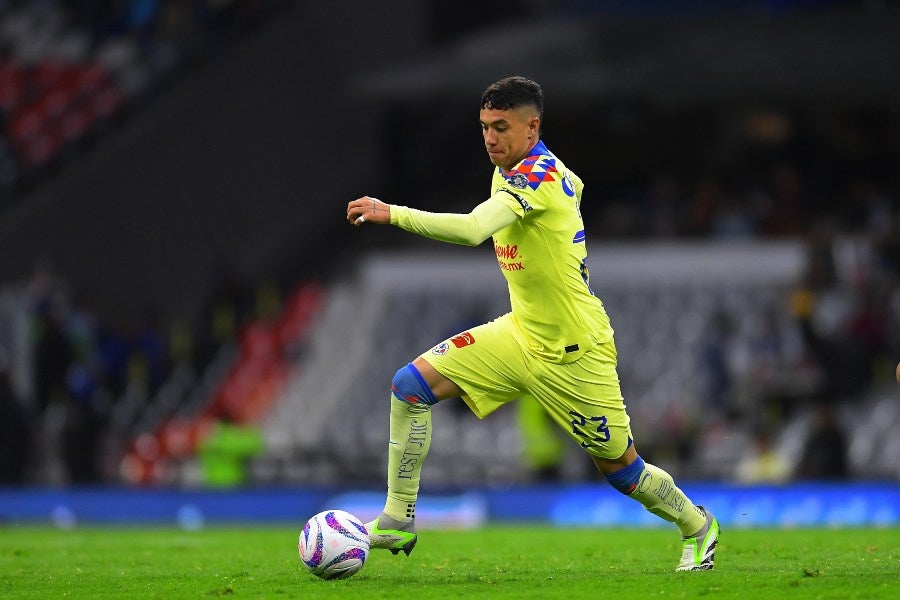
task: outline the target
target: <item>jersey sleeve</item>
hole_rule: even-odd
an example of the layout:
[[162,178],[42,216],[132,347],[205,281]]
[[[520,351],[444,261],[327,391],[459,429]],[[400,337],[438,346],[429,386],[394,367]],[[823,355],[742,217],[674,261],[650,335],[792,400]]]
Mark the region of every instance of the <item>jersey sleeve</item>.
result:
[[533,199],[529,198],[530,195],[524,190],[515,189],[508,185],[503,185],[496,190],[491,198],[496,201],[506,206],[520,218],[524,217],[533,210],[534,203]]
[[515,222],[518,214],[504,202],[498,202],[493,197],[478,205],[469,214],[451,213],[437,213],[420,210],[398,205],[391,205],[391,223],[405,230],[436,240],[471,246],[478,245],[493,234]]

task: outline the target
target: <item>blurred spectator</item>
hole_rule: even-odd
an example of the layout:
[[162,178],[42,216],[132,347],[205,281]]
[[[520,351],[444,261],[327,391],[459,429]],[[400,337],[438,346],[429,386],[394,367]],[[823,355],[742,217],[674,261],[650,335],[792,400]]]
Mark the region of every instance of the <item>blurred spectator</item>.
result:
[[251,316],[260,321],[267,324],[271,324],[275,322],[281,313],[282,307],[282,302],[281,291],[276,283],[269,279],[264,279],[256,285],[254,296],[254,309]]
[[756,225],[747,207],[735,193],[727,193],[722,196],[718,210],[712,220],[710,231],[712,237],[720,239],[749,239],[756,235]]
[[820,218],[813,221],[805,231],[806,239],[806,282],[812,293],[823,293],[834,287],[838,282],[838,275],[834,249],[835,233],[832,221],[827,218]]
[[69,403],[65,407],[65,419],[61,433],[61,442],[62,458],[65,465],[69,484],[94,484],[102,481],[100,465],[101,460],[100,451],[109,411],[109,403],[103,389],[98,387],[94,374],[82,363],[74,363],[68,370],[67,379]]
[[209,298],[204,302],[201,315],[197,321],[198,325],[196,356],[199,368],[210,362],[217,351],[223,345],[234,341],[240,326],[253,313],[255,300],[251,287],[245,284],[238,275],[234,266],[223,262],[217,269]]
[[31,424],[24,406],[20,399],[15,396],[10,380],[6,350],[0,346],[0,485],[20,484],[25,483],[31,437]]
[[856,301],[849,317],[846,342],[856,355],[856,359],[859,363],[857,388],[866,390],[873,382],[873,367],[883,360],[893,363],[893,359],[888,356],[891,320],[890,311],[890,288],[873,282],[861,287],[855,297]]
[[84,291],[75,294],[67,320],[67,335],[72,343],[75,356],[80,360],[90,363],[96,360],[95,354],[98,335],[98,317],[92,298]]
[[723,416],[734,418],[736,409],[733,402],[733,382],[730,364],[734,333],[734,326],[729,315],[722,310],[715,312],[707,324],[707,329],[701,345],[700,364],[700,375],[704,385],[705,398],[708,408]]
[[843,429],[836,423],[834,406],[829,402],[820,402],[816,404],[812,426],[806,439],[801,457],[795,475],[796,479],[811,480],[842,480],[849,477],[847,454],[847,442]]
[[821,389],[822,376],[819,366],[812,361],[804,345],[802,335],[796,322],[782,322],[783,307],[774,303],[760,307],[754,329],[747,340],[748,363],[743,374],[744,385],[754,390],[749,406],[745,404],[745,415],[750,415],[765,428],[770,429],[782,424],[784,420],[792,417]]
[[772,194],[773,203],[771,211],[762,225],[764,233],[774,236],[797,235],[805,231],[810,213],[808,195],[801,174],[793,164],[783,163],[776,166],[771,174]]
[[539,403],[528,395],[518,399],[515,403],[517,414],[517,421],[523,440],[523,462],[533,478],[538,481],[554,481],[560,479],[562,463],[566,453],[566,443],[559,426],[553,422],[547,413]]
[[204,484],[218,488],[236,487],[246,482],[250,459],[264,451],[264,440],[260,430],[256,425],[234,423],[223,419],[216,423],[207,437],[200,442],[198,450]]
[[696,182],[693,193],[687,208],[686,234],[690,236],[707,236],[710,232],[717,213],[720,208],[722,197],[721,187],[717,179],[711,176],[704,176]]
[[778,484],[787,482],[792,476],[791,466],[786,459],[777,449],[773,443],[772,436],[768,431],[762,430],[755,435],[752,446],[745,457],[739,462],[735,470],[734,478],[738,483],[749,484],[772,483]]
[[47,306],[41,308],[36,318],[35,373],[39,412],[43,413],[52,403],[65,401],[66,392],[66,373],[74,357],[74,350],[64,328],[62,308],[58,306]]
[[646,233],[651,237],[670,238],[679,234],[682,228],[682,205],[684,201],[679,183],[671,174],[658,174],[652,179],[644,201],[644,212],[647,216],[646,221]]
[[98,327],[96,352],[101,366],[105,382],[114,396],[119,397],[123,394],[128,385],[129,349],[127,340],[120,330],[111,323],[109,318],[101,319]]
[[874,239],[873,256],[874,266],[877,271],[877,276],[888,279],[895,287],[900,283],[900,202],[891,215],[888,228]]
[[888,197],[878,189],[871,179],[864,177],[859,177],[852,182],[846,201],[840,210],[842,230],[851,233],[867,233],[879,237],[889,233],[891,226],[891,203]]
[[853,306],[853,291],[848,285],[840,285],[834,253],[834,233],[829,221],[820,221],[812,229],[808,239],[805,270],[801,284],[792,294],[791,307],[811,356],[819,367],[824,377],[821,390],[834,397],[841,398],[859,391],[864,388],[868,378],[864,372],[867,368],[866,359],[860,355],[854,340],[849,336],[848,326]]
[[160,311],[154,307],[146,307],[143,313],[143,317],[135,331],[131,353],[129,372],[136,371],[143,380],[149,395],[156,393],[169,371],[170,365],[169,349],[166,330],[162,322],[162,317]]

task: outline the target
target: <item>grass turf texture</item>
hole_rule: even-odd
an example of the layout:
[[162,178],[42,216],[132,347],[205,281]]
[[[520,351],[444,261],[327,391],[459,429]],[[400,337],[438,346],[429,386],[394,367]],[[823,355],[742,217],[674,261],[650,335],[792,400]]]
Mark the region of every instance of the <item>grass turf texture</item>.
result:
[[211,528],[190,532],[173,529],[79,528],[68,531],[30,527],[0,527],[0,598],[216,598],[379,598],[420,600],[454,598],[667,598],[897,598],[900,591],[900,529],[798,530],[726,530],[720,540],[714,572],[673,573],[681,549],[675,530],[606,530],[495,526],[473,531],[424,531],[411,557],[374,550],[362,571],[348,580],[322,581],[311,576],[299,562],[295,545],[299,530],[288,528]]

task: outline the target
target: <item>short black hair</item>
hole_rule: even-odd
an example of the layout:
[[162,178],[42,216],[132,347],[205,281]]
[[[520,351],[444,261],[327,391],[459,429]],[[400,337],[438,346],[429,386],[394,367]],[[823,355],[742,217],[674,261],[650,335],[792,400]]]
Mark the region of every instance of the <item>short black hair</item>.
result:
[[542,118],[543,112],[543,93],[540,85],[532,80],[519,76],[511,76],[500,80],[490,85],[483,93],[481,99],[481,109],[508,110],[527,105],[533,105],[537,110],[538,116]]

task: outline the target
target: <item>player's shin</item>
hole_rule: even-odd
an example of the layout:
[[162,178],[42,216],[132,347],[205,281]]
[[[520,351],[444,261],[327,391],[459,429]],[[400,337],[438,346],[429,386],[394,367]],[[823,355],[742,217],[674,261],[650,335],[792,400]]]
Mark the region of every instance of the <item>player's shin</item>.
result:
[[668,473],[638,457],[631,465],[619,471],[607,475],[607,479],[614,488],[639,502],[650,512],[669,522],[676,524],[683,536],[695,535],[706,523],[705,516],[675,484],[673,479]]
[[388,516],[399,521],[409,521],[415,518],[415,508],[419,487],[422,464],[429,450],[431,438],[431,413],[430,406],[422,404],[412,404],[399,400],[392,396],[390,418],[390,438],[388,458],[388,490],[384,513]]

